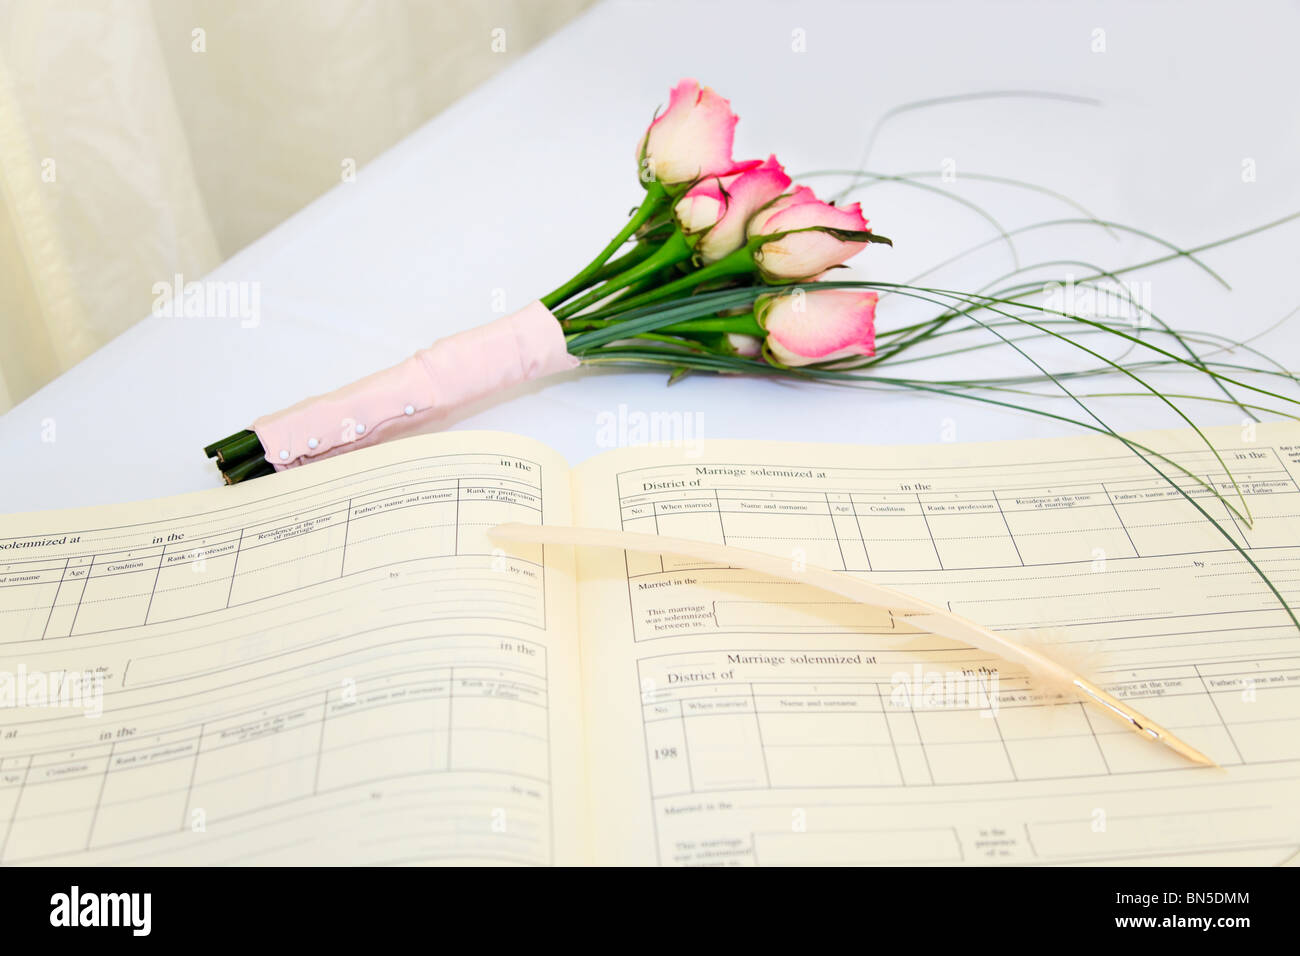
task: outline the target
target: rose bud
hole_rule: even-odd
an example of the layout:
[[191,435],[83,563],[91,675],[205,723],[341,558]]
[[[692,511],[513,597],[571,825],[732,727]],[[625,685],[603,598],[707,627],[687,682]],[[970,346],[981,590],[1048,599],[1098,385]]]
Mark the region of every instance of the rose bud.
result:
[[724,351],[728,354],[749,358],[756,358],[760,355],[762,348],[762,340],[755,336],[739,333],[726,333],[725,338]]
[[653,120],[638,146],[637,153],[643,183],[656,182],[668,186],[694,182],[706,176],[731,174],[737,170],[732,158],[734,129],[738,119],[732,112],[728,101],[709,88],[700,86],[697,80],[683,79],[671,92],[667,109]]
[[844,289],[803,291],[763,296],[755,304],[755,319],[766,332],[766,351],[783,366],[797,366],[833,361],[853,356],[873,356],[875,352],[875,311],[878,297],[875,292]]
[[811,279],[849,259],[871,242],[890,242],[885,238],[871,235],[858,203],[842,208],[818,200],[811,189],[801,186],[759,211],[751,220],[747,228],[748,238],[772,235],[780,236],[762,244],[753,257],[765,278],[776,283]]
[[739,173],[727,176],[707,178],[690,188],[675,205],[675,213],[682,232],[689,237],[698,236],[695,251],[704,265],[713,262],[742,247],[746,241],[746,224],[756,211],[781,196],[792,183],[775,157],[771,156],[768,160]]

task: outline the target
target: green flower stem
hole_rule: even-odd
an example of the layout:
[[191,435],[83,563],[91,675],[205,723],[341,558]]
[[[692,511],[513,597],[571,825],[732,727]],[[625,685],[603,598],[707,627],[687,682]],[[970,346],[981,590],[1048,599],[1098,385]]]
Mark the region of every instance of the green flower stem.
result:
[[[732,333],[764,337],[766,333],[757,322],[753,313],[751,312],[742,315],[720,316],[690,320],[659,327],[658,332],[673,335],[691,336],[705,334],[721,334]],[[606,327],[617,324],[617,319],[590,319],[580,316],[562,322],[566,333]]]
[[553,311],[558,319],[565,319],[664,268],[686,260],[692,253],[690,246],[680,231],[674,231],[665,242],[650,255],[629,269],[609,279],[577,299]]
[[264,458],[252,457],[223,472],[223,476],[226,484],[235,484],[250,478],[260,477],[274,471],[273,467]]
[[[761,243],[760,239],[756,239],[725,257],[655,289],[626,299],[621,299],[610,307],[619,311],[640,307],[685,294],[705,282],[731,276],[757,273],[757,267],[754,262],[753,253]],[[592,317],[608,317],[609,310],[597,310]]]
[[264,456],[260,451],[249,454],[239,458],[226,458],[217,462],[218,469],[222,472],[226,472],[250,460],[264,460]]
[[587,287],[594,281],[597,274],[610,258],[637,230],[654,216],[668,199],[667,194],[657,182],[647,184],[646,198],[623,228],[583,270],[563,285],[541,299],[544,305],[551,309]]
[[618,303],[671,280],[679,274],[677,266],[673,265],[652,273],[639,279],[614,295],[602,308],[607,309],[616,309]]
[[246,431],[217,445],[215,457],[220,461],[235,461],[251,455],[259,456],[264,453],[257,435],[251,431]]
[[221,447],[242,438],[250,432],[245,429],[224,438],[205,447],[204,452],[208,458],[212,458],[216,456]]
[[646,259],[656,250],[658,242],[646,242],[638,242],[636,246],[623,255],[611,260],[590,276],[588,282],[590,286],[613,277]]
[[766,336],[766,332],[757,321],[755,315],[751,312],[741,315],[691,320],[664,327],[661,331],[669,333],[686,335],[706,333],[741,334],[762,338]]
[[637,339],[665,343],[691,352],[702,353],[713,353],[717,351],[701,341],[648,332],[639,334],[633,337]]

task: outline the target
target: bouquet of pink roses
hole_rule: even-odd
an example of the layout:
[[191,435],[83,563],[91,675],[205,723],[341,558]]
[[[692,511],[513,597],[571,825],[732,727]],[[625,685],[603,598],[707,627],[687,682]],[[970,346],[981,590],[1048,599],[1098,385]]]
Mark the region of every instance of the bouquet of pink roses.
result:
[[727,100],[693,80],[683,80],[671,93],[669,105],[649,126],[636,151],[645,198],[623,228],[582,271],[534,304],[482,327],[440,340],[400,364],[343,388],[258,419],[250,428],[207,447],[230,484],[379,442],[427,426],[469,403],[523,381],[607,359],[674,370],[786,370],[808,366],[838,366],[844,358],[874,356],[876,291],[857,288],[811,288],[807,286],[872,243],[890,241],[871,232],[857,202],[844,208],[819,200],[807,186],[795,186],[776,158],[737,162],[732,157],[736,118]]

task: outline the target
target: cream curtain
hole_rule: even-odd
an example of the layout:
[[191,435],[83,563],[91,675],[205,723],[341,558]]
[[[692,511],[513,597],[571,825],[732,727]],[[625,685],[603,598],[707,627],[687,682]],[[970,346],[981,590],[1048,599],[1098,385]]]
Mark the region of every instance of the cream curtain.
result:
[[153,284],[176,274],[198,277],[339,181],[347,161],[363,164],[586,7],[589,0],[19,0],[0,0],[0,413],[150,312]]

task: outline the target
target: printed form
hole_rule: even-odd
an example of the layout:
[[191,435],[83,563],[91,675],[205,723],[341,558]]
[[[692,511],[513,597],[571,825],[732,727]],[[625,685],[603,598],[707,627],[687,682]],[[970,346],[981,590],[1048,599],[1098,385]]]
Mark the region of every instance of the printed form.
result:
[[[1247,556],[1290,604],[1300,600],[1300,426],[1209,431],[1223,463],[1190,431],[1140,436],[1195,505],[1119,442],[1105,438],[894,448],[735,442],[610,451],[576,468],[531,439],[492,433],[442,433],[394,442],[232,487],[133,505],[0,517],[0,864],[450,863],[710,865],[849,864],[1284,863],[1300,848],[1300,631]],[[1195,768],[1082,703],[1058,703],[989,655],[910,628],[887,612],[753,572],[653,554],[534,545],[497,547],[486,532],[504,522],[579,525],[705,539],[872,578],[1000,630],[1033,630],[1099,682],[1216,760],[1223,769]]]
[[986,654],[908,629],[885,612],[759,574],[632,552],[613,566],[608,550],[579,553],[584,663],[589,725],[597,853],[608,859],[662,864],[1279,863],[1296,852],[1300,838],[1300,631],[1232,542],[1240,544],[1291,604],[1300,599],[1300,428],[1260,425],[1254,434],[1220,429],[1211,436],[1245,502],[1214,455],[1190,433],[1160,433],[1146,442],[1215,488],[1253,523],[1250,527],[1201,483],[1157,460],[1224,531],[1123,445],[1106,437],[979,445],[873,448],[732,443],[607,453],[574,470],[580,524],[709,540],[873,578],[999,630],[1044,629],[1062,656],[1220,763],[1224,770],[1201,769],[1142,739],[1092,705],[1051,702]]
[[[585,860],[579,695],[570,564],[537,548],[508,557],[487,542],[484,531],[504,520],[538,523],[553,510],[568,520],[568,468],[558,456],[527,440],[451,434],[334,459],[272,478],[151,503],[6,518],[0,523],[0,685],[17,707],[0,710],[0,863],[125,864],[496,862],[536,864]],[[42,690],[57,706],[31,698]]]

